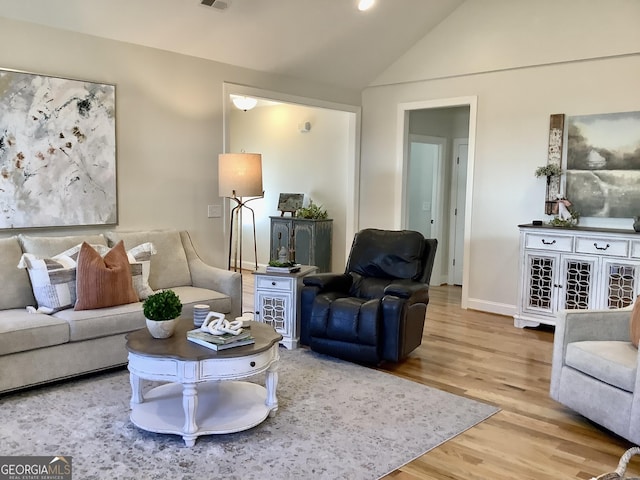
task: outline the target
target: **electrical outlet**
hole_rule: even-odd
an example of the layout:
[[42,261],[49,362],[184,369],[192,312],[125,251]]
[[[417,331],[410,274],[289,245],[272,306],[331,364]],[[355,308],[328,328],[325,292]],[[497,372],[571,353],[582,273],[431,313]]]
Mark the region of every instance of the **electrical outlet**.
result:
[[221,205],[208,205],[208,218],[218,218],[222,216],[222,209]]

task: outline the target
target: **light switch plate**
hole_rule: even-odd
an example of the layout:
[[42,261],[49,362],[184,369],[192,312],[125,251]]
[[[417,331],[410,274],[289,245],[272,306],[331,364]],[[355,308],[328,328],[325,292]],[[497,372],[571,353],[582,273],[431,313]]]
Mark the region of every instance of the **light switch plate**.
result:
[[222,216],[222,209],[221,205],[208,205],[208,218],[218,218]]

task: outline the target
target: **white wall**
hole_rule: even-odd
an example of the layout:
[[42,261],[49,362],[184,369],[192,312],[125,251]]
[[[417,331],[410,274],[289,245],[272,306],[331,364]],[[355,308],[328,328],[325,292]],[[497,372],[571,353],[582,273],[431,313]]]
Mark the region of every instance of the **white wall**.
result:
[[[207,205],[223,203],[217,194],[217,155],[223,151],[223,83],[227,81],[329,101],[357,105],[360,100],[358,92],[335,89],[172,53],[6,19],[0,18],[0,67],[49,75],[116,84],[117,176],[119,229],[130,230],[153,228],[187,229],[192,232],[199,252],[207,261],[226,267],[225,240],[221,218],[207,218]],[[92,229],[69,228],[44,230],[53,234],[72,234]],[[3,231],[0,235],[9,235],[17,232]]]
[[[395,179],[402,173],[396,170],[398,103],[477,96],[478,102],[470,241],[468,297],[469,307],[512,315],[516,300],[519,262],[517,225],[544,218],[544,182],[534,176],[535,167],[546,164],[548,141],[549,115],[557,113],[572,115],[640,110],[640,98],[637,87],[640,74],[640,37],[636,25],[640,15],[640,1],[583,2],[578,0],[524,2],[503,0],[484,0],[466,2],[367,89],[363,93],[361,211],[361,227],[384,224],[391,228],[394,218]],[[605,58],[581,59],[610,54]]]
[[[246,112],[232,108],[230,115],[230,152],[254,152],[262,154],[264,199],[254,200],[248,204],[255,210],[259,265],[269,262],[270,216],[281,215],[277,208],[279,193],[304,193],[306,203],[310,198],[315,203],[323,206],[333,220],[333,242],[332,271],[342,271],[346,263],[344,247],[345,241],[347,191],[349,191],[347,170],[349,149],[349,113],[332,110],[288,104],[280,104],[272,106],[262,106]],[[243,263],[252,262],[254,258],[249,216],[245,215],[243,219],[245,225],[243,241]],[[311,127],[309,132],[301,133],[297,125],[309,120]]]

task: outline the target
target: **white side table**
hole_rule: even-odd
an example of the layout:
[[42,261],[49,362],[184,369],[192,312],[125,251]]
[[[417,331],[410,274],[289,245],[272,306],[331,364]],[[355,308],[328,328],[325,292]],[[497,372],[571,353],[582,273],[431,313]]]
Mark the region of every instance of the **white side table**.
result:
[[298,272],[290,273],[278,273],[266,272],[264,266],[255,271],[254,294],[255,320],[271,325],[283,338],[280,343],[290,350],[298,347],[300,331],[300,293],[303,283],[303,277],[319,270],[316,266],[302,266]]

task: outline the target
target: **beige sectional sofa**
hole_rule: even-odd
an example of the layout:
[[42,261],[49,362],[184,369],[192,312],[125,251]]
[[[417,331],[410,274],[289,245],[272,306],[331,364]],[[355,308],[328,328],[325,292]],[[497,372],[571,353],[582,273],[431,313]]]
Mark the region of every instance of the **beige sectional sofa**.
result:
[[50,258],[85,241],[92,245],[112,246],[122,239],[126,249],[151,241],[156,253],[149,258],[148,283],[153,291],[171,288],[179,295],[183,305],[183,316],[192,316],[193,304],[204,303],[232,318],[241,315],[241,274],[206,265],[198,256],[188,233],[184,231],[162,231],[128,232],[111,231],[100,234],[61,236],[21,235],[0,239],[0,379],[0,394],[14,390],[126,364],[127,356],[124,337],[128,332],[145,327],[141,302],[91,310],[76,310],[68,308],[49,314],[32,311],[37,307],[28,270],[18,267],[24,252],[43,258]]

